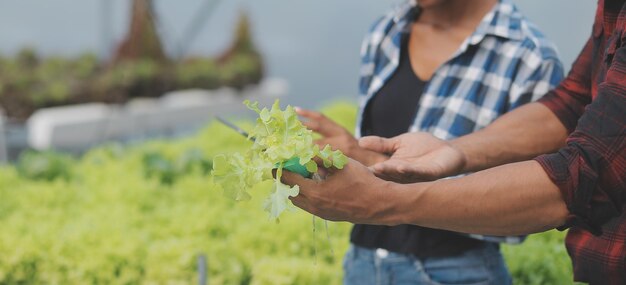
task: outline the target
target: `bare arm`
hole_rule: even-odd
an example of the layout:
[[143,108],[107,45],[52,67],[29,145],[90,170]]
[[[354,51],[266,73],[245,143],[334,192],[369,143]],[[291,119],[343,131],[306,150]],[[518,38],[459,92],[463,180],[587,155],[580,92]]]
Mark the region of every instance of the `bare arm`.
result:
[[387,225],[410,224],[469,233],[500,235],[516,235],[544,231],[564,224],[568,213],[558,188],[552,183],[538,163],[531,161],[507,165],[483,171],[461,178],[414,184],[397,184],[377,178],[367,168],[355,161],[351,161],[343,170],[334,173],[321,183],[287,172],[283,176],[284,183],[300,185],[300,194],[292,199],[295,205],[317,216],[334,221],[347,221],[355,223]]
[[390,159],[371,166],[377,175],[385,179],[400,182],[414,182],[429,181],[462,173],[472,172],[508,163],[521,161],[530,159],[540,154],[556,151],[563,146],[567,137],[567,129],[549,108],[540,103],[530,103],[506,114],[484,129],[449,142],[438,139],[428,133],[409,133],[388,139],[377,137],[363,137],[359,143],[362,147],[376,152],[392,154]]
[[[576,128],[578,119],[582,116],[585,108],[591,101],[592,66],[593,42],[590,37],[565,80],[538,103],[531,103],[506,114],[484,129],[453,141],[452,145],[461,150],[465,159],[464,172],[475,171],[494,166],[533,158],[538,155],[553,152],[564,146],[568,135]],[[547,103],[551,108],[546,107]]]
[[[547,176],[540,165],[532,160],[498,167],[483,171],[458,179],[450,179],[416,185],[402,185],[399,194],[403,204],[399,205],[396,218],[399,223],[417,224],[428,227],[471,233],[498,235],[517,235],[543,231],[564,225],[568,212],[559,190]],[[417,187],[420,191],[410,191]]]
[[516,235],[542,231],[562,225],[566,219],[568,212],[558,189],[547,176],[539,164],[533,161],[511,164],[483,171],[461,178],[414,184],[396,184],[375,177],[367,168],[355,161],[351,161],[343,170],[334,173],[324,182],[315,182],[287,172],[283,178],[286,183],[300,185],[300,194],[292,199],[295,205],[322,218],[337,221],[348,221],[353,223],[395,225],[400,224],[410,224],[469,233],[500,235]]
[[503,164],[531,159],[541,154],[553,152],[564,146],[567,135],[567,129],[550,109],[540,103],[532,103],[506,114],[484,129],[452,141],[451,144],[462,152],[465,162],[461,172],[472,172]]
[[540,154],[553,152],[564,146],[568,134],[574,131],[578,120],[591,100],[591,61],[593,57],[593,41],[590,39],[565,80],[538,103],[527,104],[504,115],[482,130],[449,142],[444,142],[433,137],[426,139],[427,133],[411,133],[388,139],[373,137],[361,138],[360,145],[364,148],[379,152],[393,154],[389,160],[372,166],[376,174],[384,178],[402,182],[431,180],[452,175],[484,169],[498,165],[530,159]]

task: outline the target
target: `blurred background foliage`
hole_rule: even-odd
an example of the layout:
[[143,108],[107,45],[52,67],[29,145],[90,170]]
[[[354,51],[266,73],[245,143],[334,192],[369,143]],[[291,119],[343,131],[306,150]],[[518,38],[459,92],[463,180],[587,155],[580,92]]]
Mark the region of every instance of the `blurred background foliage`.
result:
[[149,59],[140,59],[122,62],[108,67],[99,62],[94,54],[85,54],[75,58],[67,58],[57,57],[39,58],[33,49],[23,49],[16,58],[0,58],[0,105],[9,117],[24,120],[38,108],[90,102],[123,103],[135,97],[158,97],[169,91],[194,88],[211,89],[222,87],[230,87],[241,89],[248,85],[258,83],[263,76],[262,59],[255,53],[239,53],[222,62],[208,58],[189,58],[177,63],[162,63]]
[[164,53],[161,41],[156,31],[152,0],[133,0],[131,18],[126,37],[119,44],[110,62],[102,62],[95,54],[87,53],[75,57],[41,56],[33,48],[24,48],[13,57],[0,57],[0,106],[7,116],[19,120],[25,120],[36,110],[40,108],[82,103],[97,102],[120,104],[137,97],[158,97],[169,91],[194,88],[215,89],[224,86],[242,90],[245,86],[259,83],[264,74],[263,60],[253,41],[247,14],[241,12],[234,33],[232,43],[222,54],[214,58],[193,56],[181,58],[172,58]]
[[[345,223],[331,223],[329,227],[330,242],[326,238],[322,221],[316,218],[316,233],[313,232],[312,216],[299,210],[284,215],[279,224],[270,221],[261,206],[269,185],[259,185],[251,201],[237,203],[223,197],[219,187],[210,181],[211,157],[219,153],[228,153],[245,149],[249,143],[227,127],[214,123],[192,137],[170,141],[153,141],[127,146],[113,143],[96,148],[77,158],[51,153],[25,153],[16,166],[0,167],[0,284],[193,284],[198,282],[197,258],[202,255],[207,257],[209,284],[340,284],[342,276],[342,256],[347,248],[350,225]],[[563,245],[563,232],[551,231],[531,236],[524,244],[517,246],[504,246],[503,250],[516,284],[568,284],[572,281],[571,266]],[[323,109],[324,113],[350,129],[355,125],[356,107],[349,103],[335,103]],[[240,121],[242,128],[251,128],[252,122]]]

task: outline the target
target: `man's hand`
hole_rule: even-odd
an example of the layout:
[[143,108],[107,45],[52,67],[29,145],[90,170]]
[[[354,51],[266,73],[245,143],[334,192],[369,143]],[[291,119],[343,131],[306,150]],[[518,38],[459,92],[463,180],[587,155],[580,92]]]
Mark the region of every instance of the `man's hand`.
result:
[[400,184],[379,179],[367,168],[351,159],[342,170],[333,169],[327,179],[318,182],[287,171],[283,172],[282,181],[289,185],[299,185],[300,191],[298,195],[290,198],[294,205],[324,219],[335,221],[345,221],[361,224],[392,225],[411,224],[432,228],[476,234],[505,235],[518,235],[543,231],[563,225],[570,214],[560,191],[537,162],[531,161],[505,165],[478,172],[461,178],[439,180],[432,182],[409,184]]
[[357,160],[365,165],[369,165],[386,160],[388,157],[382,154],[366,150],[360,147],[353,135],[344,128],[322,114],[320,113],[300,108],[296,108],[297,114],[306,119],[303,123],[307,128],[319,134],[324,137],[315,142],[322,148],[327,144],[336,150],[340,150],[345,154],[350,157]]
[[463,169],[466,162],[464,154],[448,142],[439,139],[428,133],[420,132],[415,133],[408,133],[388,139],[374,136],[365,137],[360,140],[359,145],[366,149],[380,153],[392,154],[390,159],[373,165],[372,168],[378,177],[388,180],[405,183],[409,183],[435,180],[441,178],[458,174]]
[[363,224],[397,224],[391,220],[393,216],[389,214],[389,209],[393,209],[392,203],[395,192],[390,188],[393,183],[378,178],[366,167],[352,159],[340,170],[332,169],[324,181],[315,181],[287,171],[283,172],[282,181],[289,185],[299,185],[300,191],[296,197],[290,198],[294,205],[321,218],[333,221],[346,221]]

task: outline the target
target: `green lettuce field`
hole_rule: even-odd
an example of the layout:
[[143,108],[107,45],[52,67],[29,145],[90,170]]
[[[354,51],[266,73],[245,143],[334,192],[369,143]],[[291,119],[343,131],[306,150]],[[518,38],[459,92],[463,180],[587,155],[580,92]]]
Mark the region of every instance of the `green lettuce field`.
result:
[[[209,174],[213,157],[217,154],[243,150],[249,143],[232,131],[216,123],[210,125],[193,137],[171,141],[156,141],[125,147],[115,144],[99,147],[77,159],[51,153],[25,155],[17,165],[0,168],[0,284],[198,284],[198,256],[206,256],[209,284],[340,284],[342,276],[342,256],[347,248],[350,225],[345,223],[329,223],[330,242],[326,237],[324,225],[318,218],[313,232],[312,216],[299,210],[284,214],[278,224],[271,222],[261,206],[269,185],[259,185],[253,192],[252,201],[237,203],[223,197],[220,188],[212,183]],[[505,246],[503,250],[516,284],[571,284],[571,266],[562,242],[564,233],[552,231],[532,236],[522,246]],[[352,104],[336,103],[324,109],[325,113],[352,130],[356,110]]]

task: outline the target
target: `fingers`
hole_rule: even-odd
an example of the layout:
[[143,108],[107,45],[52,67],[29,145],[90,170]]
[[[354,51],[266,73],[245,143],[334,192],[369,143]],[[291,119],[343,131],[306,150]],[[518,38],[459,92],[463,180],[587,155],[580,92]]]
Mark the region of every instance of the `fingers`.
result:
[[324,116],[321,113],[305,109],[299,107],[295,107],[294,109],[298,115],[312,120],[317,120],[322,119],[320,118]]
[[378,163],[370,167],[374,172],[377,175],[379,175],[387,177],[392,177],[397,175],[401,173],[399,172],[398,167],[398,163],[392,160],[388,160],[388,161],[380,163]]
[[299,185],[299,194],[294,197],[289,197],[289,198],[295,206],[300,208],[312,214],[317,215],[318,210],[311,204],[308,197],[311,192],[317,190],[313,190],[316,183],[310,179],[306,179],[299,175],[288,171],[284,171],[281,181],[286,184],[291,186],[295,185]]
[[399,162],[395,160],[390,160],[385,162],[377,164],[371,167],[374,170],[375,174],[388,180],[399,181],[405,181],[407,176],[410,171],[410,166],[403,162]]
[[289,198],[295,206],[296,206],[306,211],[310,212],[310,208],[311,208],[310,204],[308,200],[304,195],[300,193],[300,194],[294,197],[289,197]]
[[359,139],[359,146],[366,149],[379,153],[386,154],[390,154],[396,152],[396,143],[397,139],[393,138],[389,138],[389,139],[376,136],[367,136]]
[[320,123],[317,121],[310,120],[306,121],[303,121],[302,124],[308,129],[318,133],[321,128]]
[[403,183],[411,183],[429,181],[436,179],[426,168],[400,161],[395,160],[391,160],[373,165],[371,168],[378,177],[385,180]]
[[319,157],[315,157],[311,159],[318,165],[318,175],[323,178],[337,171],[339,169],[337,169],[333,166],[329,168],[324,167],[324,165],[323,160]]
[[333,138],[320,138],[322,139],[315,140],[314,143],[318,146],[320,150],[322,150],[328,145],[330,146],[332,150],[335,150],[340,149],[336,146],[338,145],[335,139]]
[[281,182],[284,183],[289,186],[300,185],[300,189],[302,192],[302,188],[308,188],[305,186],[310,186],[310,183],[314,182],[310,179],[307,179],[301,176],[299,175],[301,174],[294,173],[288,170],[284,170],[283,175],[280,179]]
[[295,110],[298,115],[307,119],[307,121],[303,122],[303,125],[309,129],[322,135],[322,136],[329,137],[343,134],[344,129],[336,123],[325,116],[321,113],[300,108],[301,107],[296,107]]

